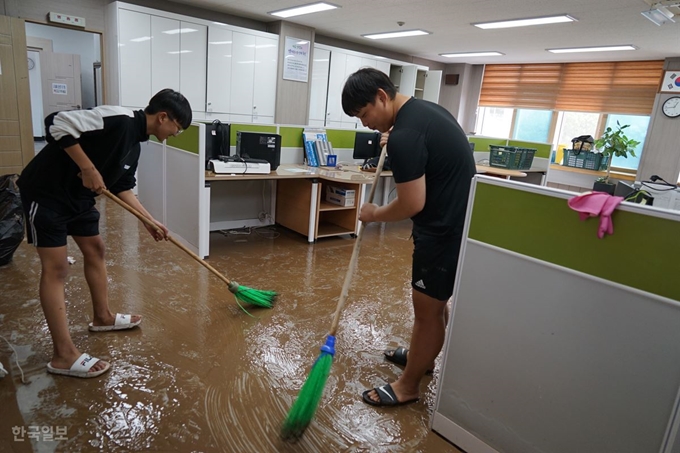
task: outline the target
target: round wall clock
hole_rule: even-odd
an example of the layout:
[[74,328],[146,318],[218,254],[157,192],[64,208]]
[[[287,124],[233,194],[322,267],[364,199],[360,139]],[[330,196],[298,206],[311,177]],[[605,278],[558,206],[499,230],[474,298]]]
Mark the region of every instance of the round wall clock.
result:
[[32,58],[28,58],[28,69],[30,70],[34,69],[35,65],[35,63]]
[[680,96],[674,96],[669,98],[665,101],[662,106],[662,111],[667,117],[672,118],[676,118],[680,117]]

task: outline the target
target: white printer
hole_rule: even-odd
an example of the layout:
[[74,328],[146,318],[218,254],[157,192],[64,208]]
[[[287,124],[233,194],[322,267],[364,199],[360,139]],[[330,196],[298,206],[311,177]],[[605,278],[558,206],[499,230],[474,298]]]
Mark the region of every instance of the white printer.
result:
[[217,174],[269,174],[271,171],[271,166],[268,161],[261,159],[243,158],[239,156],[219,156],[219,158],[209,160],[208,168]]

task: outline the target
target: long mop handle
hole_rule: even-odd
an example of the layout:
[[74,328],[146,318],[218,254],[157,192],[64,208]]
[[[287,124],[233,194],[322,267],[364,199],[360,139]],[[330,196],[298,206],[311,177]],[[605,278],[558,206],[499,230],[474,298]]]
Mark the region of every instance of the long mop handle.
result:
[[[156,229],[157,231],[162,233],[162,230],[157,225],[134,208],[106,189],[102,189],[102,193],[110,199],[137,217],[142,222]],[[194,259],[209,270],[228,285],[231,285],[232,282],[213,267],[202,259],[191,250],[172,236],[168,235],[168,240],[170,241],[185,252]]]
[[[329,334],[335,337],[338,328],[340,317],[346,301],[351,283],[353,273],[354,273],[358,260],[359,251],[363,237],[363,233],[365,226],[365,222],[362,222],[360,226],[354,246],[348,269],[346,273],[340,297],[334,316]],[[372,203],[376,190],[379,179],[381,175],[386,155],[386,146],[383,146],[370,191],[367,202]]]

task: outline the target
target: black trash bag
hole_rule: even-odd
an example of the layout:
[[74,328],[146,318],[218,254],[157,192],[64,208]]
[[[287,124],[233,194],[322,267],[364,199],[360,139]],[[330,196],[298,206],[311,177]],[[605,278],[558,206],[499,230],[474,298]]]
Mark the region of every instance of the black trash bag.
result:
[[19,189],[16,183],[19,176],[15,174],[0,176],[0,267],[8,264],[12,259],[14,253],[23,239],[25,230],[22,204]]

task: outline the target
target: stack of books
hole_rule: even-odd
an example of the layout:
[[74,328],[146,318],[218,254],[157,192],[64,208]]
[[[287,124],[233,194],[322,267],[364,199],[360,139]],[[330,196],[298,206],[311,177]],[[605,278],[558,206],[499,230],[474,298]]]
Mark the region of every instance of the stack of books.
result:
[[307,128],[303,130],[303,140],[305,155],[305,160],[307,165],[312,167],[327,166],[328,155],[333,154],[333,149],[331,143],[328,141],[326,133],[324,129],[313,129]]

